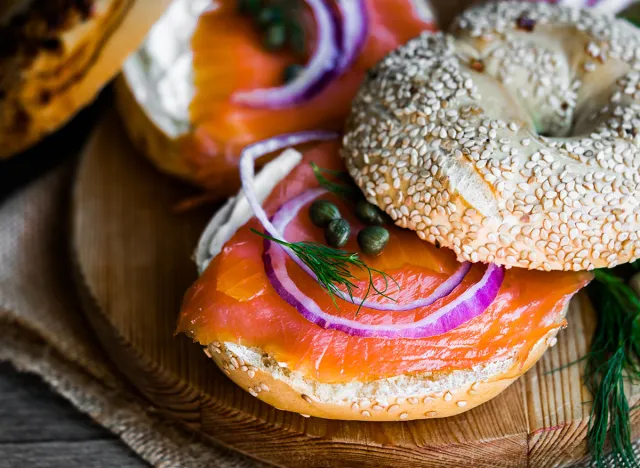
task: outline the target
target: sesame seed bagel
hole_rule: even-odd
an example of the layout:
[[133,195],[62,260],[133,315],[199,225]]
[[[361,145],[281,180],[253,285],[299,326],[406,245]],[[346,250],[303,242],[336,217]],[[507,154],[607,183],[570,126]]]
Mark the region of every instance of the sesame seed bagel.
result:
[[[296,371],[289,370],[283,363],[279,363],[262,350],[233,343],[213,342],[204,348],[205,353],[238,385],[255,397],[279,409],[299,413],[306,417],[312,416],[330,419],[371,421],[395,421],[447,417],[469,410],[495,397],[536,363],[549,346],[553,346],[557,341],[555,328],[536,343],[524,360],[510,359],[494,362],[466,370],[400,376],[366,382],[355,381],[344,384],[333,384],[321,383]],[[559,321],[564,317],[565,308],[560,314]]]
[[132,52],[167,5],[170,0],[9,0],[0,4],[0,158],[10,156],[27,148],[58,128],[93,99],[106,83],[116,74],[127,55]]
[[353,178],[370,200],[386,211],[399,226],[415,230],[422,239],[453,249],[460,261],[485,262],[542,270],[587,270],[625,263],[640,257],[640,184],[640,32],[624,21],[590,11],[543,3],[500,2],[473,7],[453,22],[451,34],[423,34],[387,56],[370,73],[355,101],[341,153]]

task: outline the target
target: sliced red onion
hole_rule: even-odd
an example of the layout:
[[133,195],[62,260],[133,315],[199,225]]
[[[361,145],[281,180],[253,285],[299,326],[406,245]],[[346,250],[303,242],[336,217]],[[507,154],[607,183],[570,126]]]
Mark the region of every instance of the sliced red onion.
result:
[[340,52],[337,40],[340,34],[339,24],[333,15],[331,6],[324,0],[305,0],[311,9],[317,25],[317,44],[312,56],[302,72],[290,82],[280,87],[240,91],[233,94],[232,100],[237,103],[253,107],[277,109],[293,106],[316,95],[329,84],[332,79],[340,72]]
[[[462,281],[473,265],[469,262],[463,262],[450,277],[426,297],[405,304],[391,303],[381,303],[367,300],[361,297],[354,296],[353,299],[345,292],[340,291],[336,292],[337,296],[344,300],[363,307],[375,310],[396,311],[406,311],[428,306],[451,293]],[[285,203],[272,218],[273,225],[278,232],[284,235],[287,226],[296,217],[303,206],[328,192],[325,188],[315,188],[307,191],[295,198]],[[277,248],[273,249],[265,249],[265,255],[272,256],[272,264],[284,265],[283,259],[279,258],[285,255],[282,249]],[[296,256],[292,256],[293,261],[308,274],[316,280],[315,275],[309,267]],[[279,277],[288,275],[286,268],[274,272]]]
[[346,70],[357,58],[365,44],[368,32],[368,12],[365,0],[338,0],[338,5],[341,13],[342,23],[342,43],[341,41],[342,54],[340,58],[340,67],[342,71]]
[[[308,320],[324,328],[340,330],[353,336],[399,338],[422,338],[445,333],[482,313],[496,297],[504,277],[504,268],[494,265],[489,265],[482,279],[454,300],[431,315],[412,324],[369,325],[341,317],[337,317],[322,311],[316,303],[300,291],[288,275],[280,275],[276,272],[286,271],[286,257],[282,255],[268,255],[273,242],[266,240],[264,260],[266,272],[272,285],[283,299],[298,310]],[[243,150],[240,160],[240,175],[244,193],[252,210],[267,232],[276,239],[286,242],[280,232],[269,220],[257,199],[254,189],[254,161],[263,155],[292,146],[311,141],[332,139],[336,136],[333,132],[309,131],[285,135],[250,145]],[[296,262],[297,256],[286,247],[279,246]]]
[[[325,131],[304,131],[279,136],[258,142],[248,146],[243,149],[239,162],[239,169],[242,187],[243,191],[252,210],[255,215],[270,236],[282,241],[285,241],[282,235],[271,223],[256,196],[254,184],[255,171],[254,166],[255,161],[261,157],[270,153],[312,141],[325,141],[337,138],[337,133]],[[297,259],[297,256],[285,248],[287,252],[292,258]]]
[[272,247],[272,242],[266,241],[267,246],[264,257],[265,270],[272,285],[278,294],[308,320],[323,328],[338,330],[353,336],[387,338],[425,338],[443,334],[474,318],[484,312],[497,296],[504,277],[504,268],[493,264],[489,264],[482,278],[454,300],[439,309],[429,316],[414,323],[390,324],[365,324],[352,319],[335,316],[323,311],[317,303],[303,293],[288,275],[281,274],[286,268],[284,255],[272,256],[267,254]]

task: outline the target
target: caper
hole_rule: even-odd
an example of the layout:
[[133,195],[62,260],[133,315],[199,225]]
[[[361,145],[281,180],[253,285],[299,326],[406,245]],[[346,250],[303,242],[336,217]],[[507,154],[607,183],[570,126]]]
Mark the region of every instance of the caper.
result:
[[267,27],[273,24],[282,22],[283,18],[283,12],[281,8],[275,7],[265,7],[258,13],[257,18],[258,24],[263,27]]
[[381,225],[386,224],[387,220],[386,214],[376,206],[370,203],[365,200],[361,200],[356,203],[355,210],[355,214],[358,219],[364,224],[369,225]]
[[283,74],[283,80],[285,84],[292,81],[304,70],[304,66],[297,64],[293,64],[286,67]]
[[309,209],[309,216],[314,225],[323,228],[327,227],[330,222],[341,217],[339,210],[335,204],[325,200],[316,200],[311,205]]
[[386,246],[389,240],[389,233],[385,228],[378,226],[369,226],[364,228],[358,233],[357,240],[358,244],[363,252],[368,255],[375,256],[380,254]]
[[261,0],[238,0],[238,8],[241,14],[248,15],[255,15],[259,14],[261,6]]
[[269,26],[266,30],[264,34],[263,40],[263,44],[265,48],[271,51],[279,50],[285,45],[286,39],[286,31],[285,26],[281,23],[274,23]]
[[339,248],[344,246],[348,241],[350,234],[350,224],[344,219],[341,218],[332,220],[328,225],[324,233],[327,244],[332,247]]

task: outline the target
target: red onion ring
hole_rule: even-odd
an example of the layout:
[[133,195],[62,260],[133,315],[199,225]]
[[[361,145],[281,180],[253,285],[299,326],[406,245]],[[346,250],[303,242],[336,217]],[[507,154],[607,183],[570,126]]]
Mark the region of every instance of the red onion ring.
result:
[[504,268],[490,263],[481,279],[466,291],[451,302],[445,305],[428,317],[413,323],[405,324],[364,324],[351,319],[335,316],[321,310],[317,303],[304,294],[296,285],[290,277],[280,273],[286,268],[283,256],[277,256],[272,260],[272,256],[266,254],[271,246],[268,246],[264,256],[265,270],[272,285],[278,294],[304,317],[311,322],[323,328],[338,330],[353,336],[364,337],[393,338],[425,338],[443,334],[476,317],[486,310],[496,297],[504,277]]
[[290,82],[280,87],[240,91],[233,94],[232,98],[234,102],[252,107],[279,109],[295,105],[316,95],[329,84],[334,77],[341,71],[340,64],[340,53],[337,40],[340,34],[339,23],[334,17],[331,6],[327,4],[326,0],[305,0],[311,9],[317,24],[317,45],[312,56],[302,72]]
[[[406,311],[428,306],[451,293],[462,281],[473,265],[469,262],[463,262],[450,277],[426,297],[404,304],[391,303],[383,304],[355,296],[351,298],[346,292],[339,291],[335,294],[341,299],[359,306],[375,310],[392,311]],[[282,205],[273,217],[272,222],[277,231],[284,234],[287,227],[305,205],[328,192],[325,188],[315,188],[307,191]],[[271,256],[275,275],[279,277],[282,284],[281,276],[288,276],[284,260],[285,254],[281,248],[270,249],[268,244],[264,255]],[[315,280],[317,278],[310,268],[295,255],[293,261]],[[275,265],[283,267],[278,269]]]
[[[255,169],[254,164],[257,159],[267,154],[312,141],[325,141],[337,138],[337,133],[325,131],[304,131],[300,132],[282,135],[258,142],[248,146],[242,150],[239,162],[239,168],[240,176],[243,192],[254,214],[269,235],[276,239],[286,242],[281,233],[272,224],[257,198],[255,193],[254,186]],[[283,247],[292,259],[297,259],[296,255],[292,253],[289,248]]]
[[341,45],[342,51],[342,55],[340,58],[340,67],[342,71],[346,70],[355,60],[360,53],[365,44],[368,32],[368,10],[365,0],[338,0],[338,6],[340,10],[342,19],[342,41]]
[[[322,311],[316,303],[302,293],[288,276],[280,278],[275,273],[271,255],[264,255],[265,270],[273,287],[284,300],[295,308],[308,320],[324,328],[340,330],[353,336],[399,338],[423,338],[445,333],[484,312],[497,295],[504,277],[504,269],[493,264],[489,265],[482,279],[454,300],[441,308],[432,315],[412,324],[382,325],[370,325],[358,323],[354,320],[333,316]],[[313,140],[327,140],[337,137],[333,132],[309,131],[285,135],[256,143],[245,148],[242,153],[239,166],[243,191],[252,210],[267,232],[276,239],[286,242],[276,227],[271,223],[256,197],[253,185],[255,160],[266,154]],[[284,246],[279,246],[295,261],[297,256]],[[281,255],[283,265],[285,258]]]

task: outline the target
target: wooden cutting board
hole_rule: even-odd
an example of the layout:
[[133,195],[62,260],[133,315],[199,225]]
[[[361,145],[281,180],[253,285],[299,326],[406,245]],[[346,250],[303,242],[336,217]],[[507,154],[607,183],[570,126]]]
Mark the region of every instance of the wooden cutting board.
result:
[[[593,328],[593,313],[583,294],[570,303],[569,328],[558,335],[558,343],[526,374],[494,400],[461,415],[447,419],[385,423],[344,422],[304,417],[272,408],[235,386],[204,354],[201,347],[183,335],[174,336],[174,328],[184,292],[196,277],[196,269],[190,258],[199,235],[215,208],[210,207],[186,214],[175,214],[170,208],[194,192],[156,172],[131,146],[113,114],[102,122],[84,152],[77,174],[72,205],[73,243],[78,282],[88,318],[115,364],[152,404],[201,433],[249,455],[279,465],[293,467],[387,466],[438,467],[559,466],[584,458],[591,396],[581,383],[582,366],[569,364],[585,355]],[[631,406],[636,404],[638,388],[630,388]],[[638,413],[633,413],[634,429],[639,432]]]

